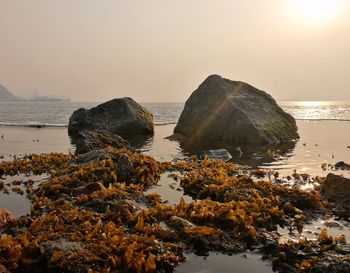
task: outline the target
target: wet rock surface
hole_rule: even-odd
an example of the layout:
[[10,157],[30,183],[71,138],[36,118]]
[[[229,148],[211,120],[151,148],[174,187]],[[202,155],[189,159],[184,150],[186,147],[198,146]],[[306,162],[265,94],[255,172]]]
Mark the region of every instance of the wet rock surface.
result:
[[257,89],[247,83],[225,79],[217,75],[210,75],[192,94],[186,103],[177,125],[174,130],[175,137],[185,139],[188,146],[201,145],[209,145],[214,143],[235,144],[278,144],[292,141],[299,138],[296,123],[293,117],[283,111],[272,97],[263,91]]
[[126,98],[114,99],[99,105],[89,110],[81,108],[75,111],[69,119],[68,131],[71,136],[76,136],[81,130],[91,130],[93,129],[106,130],[126,138],[129,136],[140,135],[152,135],[154,130],[153,119],[153,115],[146,109],[130,98],[124,97]]
[[335,169],[346,170],[350,170],[350,164],[344,162],[344,161],[340,161],[338,162],[334,165]]
[[117,135],[106,130],[82,130],[77,133],[73,140],[76,146],[75,154],[80,154],[89,152],[93,150],[107,148],[105,147],[111,146],[117,148],[125,147],[131,150],[130,144],[125,140],[121,137]]
[[225,149],[219,149],[215,150],[208,150],[203,152],[205,153],[202,153],[212,159],[218,159],[222,160],[226,162],[232,159],[232,155]]
[[350,179],[337,175],[330,173],[329,173],[326,178],[324,183],[322,191],[323,191],[325,197],[331,201],[339,204],[340,203],[346,200],[350,199]]

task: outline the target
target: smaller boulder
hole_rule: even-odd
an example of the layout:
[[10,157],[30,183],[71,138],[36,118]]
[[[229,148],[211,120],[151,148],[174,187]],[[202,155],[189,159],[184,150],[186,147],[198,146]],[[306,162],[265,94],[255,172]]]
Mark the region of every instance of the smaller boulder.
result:
[[125,140],[121,137],[115,134],[105,130],[84,130],[79,132],[74,141],[76,144],[76,148],[75,155],[80,154],[87,153],[93,150],[102,149],[106,148],[107,146],[111,146],[117,148],[126,147],[127,149],[131,149],[130,144]]
[[329,200],[338,204],[340,204],[346,200],[350,199],[350,179],[346,178],[342,176],[336,175],[330,172],[327,176],[322,189],[323,192],[325,197]]
[[345,161],[341,161],[339,162],[338,162],[334,165],[335,169],[340,170],[338,169],[343,170],[350,170],[350,164],[343,162]]
[[154,131],[153,116],[150,112],[131,98],[126,97],[124,98],[114,99],[99,105],[89,110],[81,108],[75,111],[69,119],[68,130],[69,135],[74,136],[84,129],[91,130],[96,129],[109,131],[123,137],[138,135],[152,135]]

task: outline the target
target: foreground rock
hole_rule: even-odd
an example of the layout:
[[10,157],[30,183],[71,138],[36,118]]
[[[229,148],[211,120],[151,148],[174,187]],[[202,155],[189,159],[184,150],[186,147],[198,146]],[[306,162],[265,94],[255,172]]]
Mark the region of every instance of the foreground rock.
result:
[[106,130],[124,137],[132,135],[149,135],[153,134],[154,128],[153,121],[153,117],[151,113],[132,99],[125,97],[126,98],[114,99],[99,105],[89,110],[81,108],[75,111],[69,119],[68,131],[71,136],[78,134],[81,130],[94,130],[92,129]]
[[350,179],[344,177],[330,173],[327,176],[325,181],[323,187],[324,196],[328,199],[333,202],[341,202],[347,199],[350,199]]
[[339,170],[350,170],[350,164],[343,162],[345,161],[339,161],[341,162],[337,162],[334,166],[335,169],[337,170],[341,169]]
[[247,83],[225,79],[217,75],[210,75],[192,94],[186,103],[177,125],[174,130],[174,137],[179,137],[186,140],[190,146],[195,144],[206,145],[215,143],[236,144],[278,144],[292,141],[299,138],[295,119],[280,108],[272,97],[263,91],[257,89]]
[[80,154],[89,152],[93,150],[102,149],[111,146],[117,148],[126,147],[127,149],[131,149],[129,143],[121,137],[108,131],[104,130],[83,130],[78,133],[76,139],[76,149],[75,154]]
[[335,203],[337,207],[335,212],[336,212],[338,216],[346,220],[350,219],[350,179],[330,173],[327,176],[322,188],[323,193],[325,197],[330,201]]

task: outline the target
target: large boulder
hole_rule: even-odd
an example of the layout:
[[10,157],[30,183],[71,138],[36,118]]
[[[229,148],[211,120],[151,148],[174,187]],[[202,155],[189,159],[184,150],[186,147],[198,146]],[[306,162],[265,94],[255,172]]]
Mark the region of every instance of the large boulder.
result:
[[265,92],[255,88],[247,83],[225,79],[218,75],[210,75],[192,94],[186,103],[177,125],[174,130],[174,137],[185,141],[190,145],[205,145],[217,143],[222,143],[231,145],[236,144],[252,144],[263,145],[278,144],[291,142],[299,137],[295,120],[292,116],[282,110],[271,96]]
[[89,110],[81,108],[75,111],[69,119],[68,132],[71,136],[77,135],[82,129],[91,130],[95,129],[106,130],[126,138],[129,136],[142,135],[152,135],[154,131],[153,119],[153,115],[147,110],[131,98],[125,97],[126,98],[114,99],[99,105]]
[[93,150],[102,149],[108,147],[106,146],[111,146],[117,148],[125,147],[131,150],[130,144],[125,140],[121,137],[115,134],[105,130],[82,130],[77,134],[75,142],[76,148],[75,154],[80,154],[89,152]]

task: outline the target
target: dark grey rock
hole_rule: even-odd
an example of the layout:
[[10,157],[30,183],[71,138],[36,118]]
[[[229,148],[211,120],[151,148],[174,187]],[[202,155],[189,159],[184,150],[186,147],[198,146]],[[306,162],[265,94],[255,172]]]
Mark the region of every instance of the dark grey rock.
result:
[[108,147],[106,146],[111,146],[117,148],[126,147],[127,149],[131,149],[129,143],[121,137],[115,134],[105,130],[85,130],[78,132],[74,139],[75,144],[76,142],[76,149],[75,154],[87,153],[93,150],[102,149]]
[[204,155],[208,156],[208,158],[213,159],[222,160],[226,162],[230,160],[232,157],[232,155],[225,149],[217,149],[215,150],[208,150],[203,152]]
[[345,163],[344,161],[339,161],[341,162],[338,162],[334,165],[335,169],[346,170],[350,170],[350,164]]
[[114,99],[99,105],[89,110],[81,108],[75,111],[69,119],[68,132],[72,137],[84,129],[90,130],[95,129],[106,130],[124,137],[136,135],[152,135],[154,130],[153,119],[153,115],[147,110],[132,99],[125,97],[126,98]]
[[185,138],[189,145],[205,145],[213,143],[240,144],[260,144],[264,145],[291,142],[299,138],[295,119],[280,108],[272,97],[263,91],[257,89],[247,83],[225,79],[217,75],[210,75],[192,94],[186,103],[177,125],[174,130],[175,137],[180,138]]
[[121,154],[116,161],[116,165],[117,165],[115,170],[118,176],[118,179],[121,181],[126,182],[130,182],[129,180],[132,175],[135,171],[135,167],[134,169],[133,163],[127,155]]
[[346,178],[342,176],[331,173],[330,172],[327,176],[322,188],[322,190],[326,198],[327,198],[331,201],[339,201],[337,202],[350,198],[350,179]]

